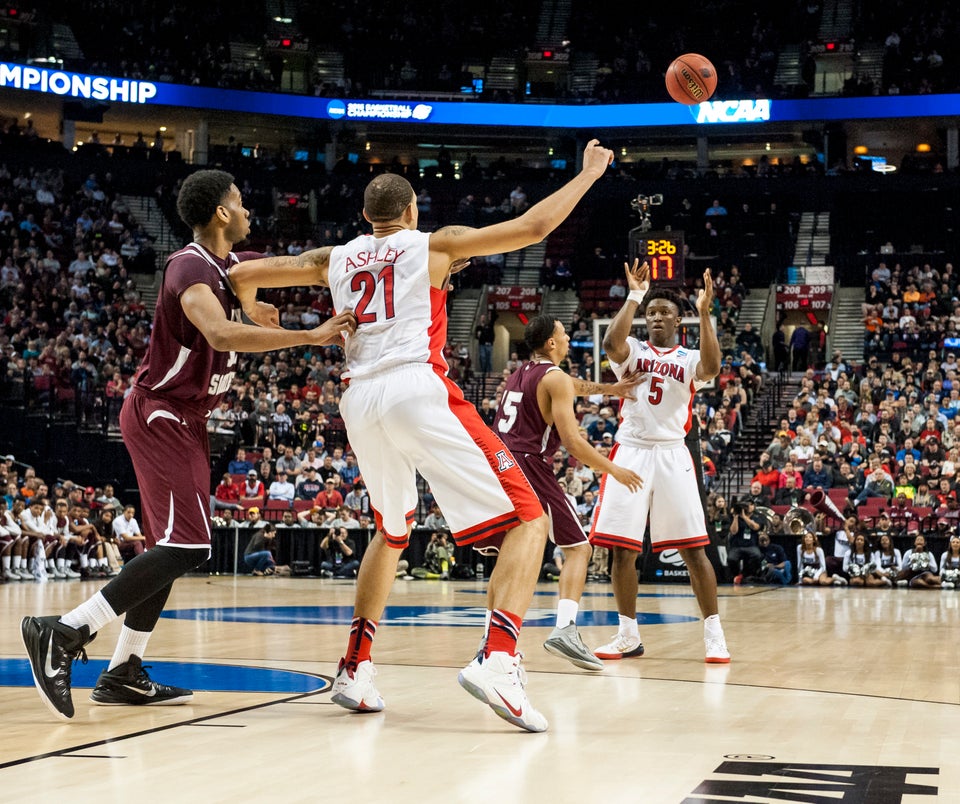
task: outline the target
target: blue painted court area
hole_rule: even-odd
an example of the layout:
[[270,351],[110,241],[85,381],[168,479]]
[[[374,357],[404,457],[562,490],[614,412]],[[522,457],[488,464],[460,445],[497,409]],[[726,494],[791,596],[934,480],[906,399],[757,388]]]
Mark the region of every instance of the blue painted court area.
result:
[[[335,625],[350,625],[353,612],[352,606],[328,606],[294,607],[217,607],[198,609],[185,609],[165,611],[162,616],[166,618],[218,622]],[[394,625],[476,627],[483,626],[486,611],[482,607],[388,606],[379,624]],[[614,609],[606,610],[580,610],[578,617],[579,626],[618,626],[618,615]],[[671,614],[639,612],[637,618],[639,625],[645,625],[696,622],[700,617]],[[555,609],[529,609],[523,622],[525,626],[554,627],[556,615]]]
[[[312,674],[285,670],[229,665],[156,661],[145,665],[151,675],[166,684],[183,687],[197,691],[230,692],[264,692],[286,694],[303,694],[317,692],[327,689],[331,684],[328,680]],[[0,659],[0,686],[34,686],[28,659]],[[106,669],[108,662],[104,660],[91,660],[85,665],[76,661],[73,666],[72,687],[93,688],[100,673]]]

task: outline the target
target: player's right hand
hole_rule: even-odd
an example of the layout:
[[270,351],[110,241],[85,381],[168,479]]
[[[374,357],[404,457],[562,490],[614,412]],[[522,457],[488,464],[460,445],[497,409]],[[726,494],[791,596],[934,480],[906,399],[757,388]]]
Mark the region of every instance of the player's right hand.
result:
[[591,176],[598,178],[603,175],[608,165],[612,164],[614,157],[614,153],[612,150],[602,147],[597,139],[592,139],[587,144],[583,153],[582,172]]
[[342,343],[343,337],[356,331],[357,320],[353,310],[348,309],[327,320],[311,331],[318,337],[317,345],[329,345]]
[[631,470],[615,465],[611,473],[616,480],[623,485],[629,488],[631,492],[635,492],[643,487],[643,481],[641,477]]
[[628,287],[630,291],[638,290],[644,293],[650,288],[649,271],[649,264],[646,260],[640,265],[639,258],[635,258],[632,265],[624,263],[625,274]]

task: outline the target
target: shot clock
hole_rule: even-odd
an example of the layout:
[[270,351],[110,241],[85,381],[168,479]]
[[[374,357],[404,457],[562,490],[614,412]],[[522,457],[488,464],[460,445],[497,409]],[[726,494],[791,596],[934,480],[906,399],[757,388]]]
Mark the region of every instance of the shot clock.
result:
[[642,263],[645,259],[650,267],[650,278],[653,285],[679,286],[684,283],[684,233],[680,231],[644,231],[639,227],[630,231],[630,259],[638,258]]

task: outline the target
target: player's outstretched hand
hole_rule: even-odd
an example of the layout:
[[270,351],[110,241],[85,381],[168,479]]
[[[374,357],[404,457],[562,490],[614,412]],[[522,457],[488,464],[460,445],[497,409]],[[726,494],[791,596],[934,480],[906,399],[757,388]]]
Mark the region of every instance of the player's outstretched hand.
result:
[[254,305],[248,309],[244,309],[244,314],[256,325],[266,328],[280,328],[279,312],[275,306],[266,302],[256,301]]
[[614,153],[612,150],[602,147],[597,139],[592,139],[587,144],[583,154],[582,173],[598,178],[603,175],[608,165],[612,164],[614,157]]
[[611,385],[609,389],[610,394],[623,398],[632,400],[636,400],[636,386],[647,379],[647,373],[638,369],[634,369],[626,372],[618,382]]
[[711,271],[709,267],[703,273],[704,288],[699,291],[696,303],[698,313],[702,315],[709,312],[714,298],[714,291]]
[[641,265],[637,257],[631,266],[625,262],[624,266],[627,284],[630,291],[638,290],[645,294],[650,287],[649,272],[649,264],[645,260]]
[[353,310],[348,309],[329,319],[311,331],[317,336],[317,345],[341,344],[344,335],[353,333],[358,325]]
[[631,470],[615,465],[611,473],[616,480],[623,485],[629,488],[631,492],[635,492],[643,487],[643,481],[641,477]]

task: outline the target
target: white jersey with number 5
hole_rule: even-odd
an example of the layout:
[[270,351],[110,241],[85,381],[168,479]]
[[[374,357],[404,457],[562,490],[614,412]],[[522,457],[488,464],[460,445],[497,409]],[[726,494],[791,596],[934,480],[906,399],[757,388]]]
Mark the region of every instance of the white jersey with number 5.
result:
[[446,292],[431,287],[428,267],[429,233],[412,230],[404,230],[382,238],[364,235],[331,250],[328,279],[335,311],[352,308],[359,322],[355,333],[347,336],[344,348],[347,368],[343,376],[354,379],[372,375],[402,364],[431,362],[445,375],[448,367],[441,352],[446,341]]
[[629,356],[619,365],[611,360],[610,364],[618,379],[631,370],[638,369],[647,375],[635,389],[636,400],[624,399],[621,409],[622,420],[616,435],[616,442],[635,446],[652,442],[675,442],[683,439],[691,426],[693,397],[696,390],[704,386],[705,382],[696,380],[696,370],[700,362],[700,350],[687,349],[678,345],[666,350],[657,349],[647,341],[640,341],[632,336],[627,338]]

